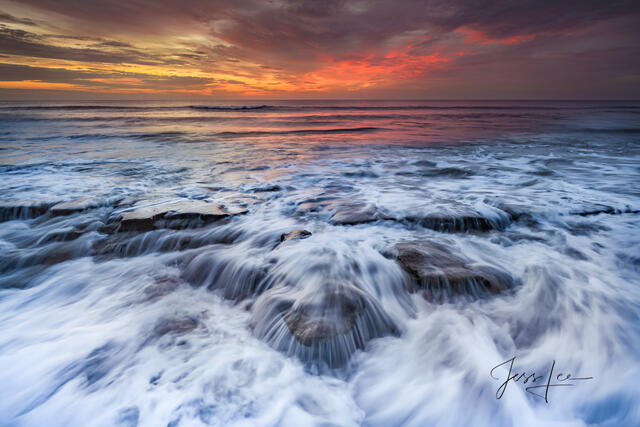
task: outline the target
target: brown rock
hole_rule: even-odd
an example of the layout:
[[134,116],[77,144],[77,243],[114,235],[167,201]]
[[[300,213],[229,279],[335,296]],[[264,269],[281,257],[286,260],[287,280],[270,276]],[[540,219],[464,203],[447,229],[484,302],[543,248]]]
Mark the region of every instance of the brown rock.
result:
[[193,330],[198,326],[198,320],[192,317],[184,316],[186,317],[174,318],[169,318],[160,320],[154,327],[154,334],[157,336],[162,336],[168,334],[184,334]]
[[141,206],[123,214],[119,219],[119,229],[122,231],[145,231],[163,227],[174,228],[181,228],[191,225],[187,221],[197,221],[198,224],[210,222],[231,216],[246,213],[247,209],[239,208],[229,209],[221,205],[202,201],[184,200],[152,205]]
[[81,198],[72,201],[59,203],[51,207],[50,211],[52,215],[59,216],[69,215],[99,206],[100,204],[93,199],[89,198]]
[[280,242],[284,242],[289,240],[298,239],[303,239],[307,238],[312,235],[312,233],[306,230],[302,229],[294,229],[294,230],[284,233],[281,235]]
[[354,225],[368,223],[377,221],[379,218],[378,212],[375,206],[369,205],[362,203],[356,203],[358,204],[344,205],[339,206],[334,214],[330,217],[330,222],[335,225]]
[[366,344],[372,339],[389,335],[397,335],[399,331],[391,319],[373,297],[350,283],[328,282],[311,292],[301,292],[293,288],[272,288],[260,297],[252,309],[252,327],[255,334],[275,348],[289,355],[298,357],[305,362],[322,362],[331,367],[338,367],[345,364],[356,350],[365,348]]
[[402,268],[414,278],[415,282],[411,284],[409,288],[410,292],[421,291],[427,299],[440,299],[451,296],[460,295],[479,297],[489,294],[495,294],[507,290],[513,286],[514,280],[509,274],[488,266],[480,266],[470,265],[469,260],[453,254],[442,245],[428,242],[412,243],[403,243],[396,245],[397,259]]

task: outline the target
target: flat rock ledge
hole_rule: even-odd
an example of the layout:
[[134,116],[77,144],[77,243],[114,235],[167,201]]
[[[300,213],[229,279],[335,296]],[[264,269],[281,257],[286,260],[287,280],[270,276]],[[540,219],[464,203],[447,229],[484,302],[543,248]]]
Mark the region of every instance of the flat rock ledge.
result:
[[156,204],[150,204],[134,207],[122,213],[110,222],[116,225],[116,231],[147,231],[159,228],[186,228],[198,226],[235,215],[245,214],[247,210],[243,208],[228,208],[222,205],[198,200],[187,200]]
[[38,201],[15,201],[13,202],[7,202],[0,204],[0,222],[2,222],[19,219],[20,220],[31,219],[46,214],[51,206],[56,203],[50,203]]
[[412,242],[396,244],[398,264],[414,279],[409,285],[409,292],[420,292],[426,299],[440,302],[451,297],[461,296],[474,299],[500,293],[512,288],[516,282],[510,274],[489,266],[480,266],[473,264],[467,259],[454,254],[448,249],[442,245],[430,242]]
[[55,204],[50,209],[50,213],[55,216],[64,216],[69,215],[80,212],[90,209],[109,205],[105,202],[101,202],[97,200],[90,198],[82,198],[74,200]]
[[494,230],[501,231],[505,230],[513,220],[512,216],[505,212],[501,212],[493,217],[489,217],[474,213],[463,215],[444,215],[410,216],[395,220],[397,221],[420,225],[425,228],[440,232],[449,233],[489,232]]

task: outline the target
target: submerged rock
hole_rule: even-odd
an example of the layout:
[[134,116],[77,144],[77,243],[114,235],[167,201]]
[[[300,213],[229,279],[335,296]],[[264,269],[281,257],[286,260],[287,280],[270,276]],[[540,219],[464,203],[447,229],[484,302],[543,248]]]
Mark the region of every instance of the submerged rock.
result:
[[143,293],[143,300],[147,302],[154,301],[167,295],[176,290],[180,286],[180,281],[175,277],[164,275],[162,275],[154,278],[154,283],[144,288]]
[[[214,244],[231,244],[242,235],[242,231],[237,229],[225,227],[217,227],[205,231],[197,230],[155,230],[142,234],[138,234],[134,232],[128,232],[109,234],[101,239],[93,241],[92,248],[92,254],[102,260],[106,260],[115,257],[131,257],[153,252],[160,252],[183,251]],[[116,231],[119,223],[113,223],[112,233]]]
[[56,230],[49,232],[40,238],[38,240],[38,244],[47,244],[53,242],[62,242],[71,241],[76,239],[82,236],[84,232],[80,230],[72,228],[66,228],[68,229]]
[[263,294],[254,305],[251,321],[251,325],[255,334],[275,348],[291,356],[296,356],[305,362],[322,363],[334,368],[344,365],[356,350],[363,349],[370,340],[380,337],[399,334],[398,328],[373,297],[350,283],[328,282],[313,292],[304,292],[288,287],[279,287],[273,288]]
[[474,171],[469,169],[453,167],[444,167],[440,168],[436,167],[428,167],[420,170],[420,175],[427,177],[458,178],[466,178],[475,175]]
[[510,224],[511,220],[510,216],[505,213],[503,217],[490,218],[479,215],[443,216],[439,216],[431,215],[423,217],[410,216],[403,219],[408,222],[421,225],[421,226],[435,231],[453,233],[476,232],[485,232],[495,230],[504,230]]
[[154,335],[159,337],[168,334],[183,334],[191,331],[197,328],[198,324],[197,319],[189,316],[163,319],[158,322],[153,329]]
[[313,234],[312,233],[304,229],[296,229],[291,231],[283,233],[280,238],[281,243],[289,240],[298,239],[304,239],[309,237]]
[[8,202],[0,204],[0,222],[1,222],[19,219],[23,220],[26,219],[31,219],[46,214],[50,206],[55,203],[49,203],[37,201],[15,201],[13,202]]
[[229,254],[228,248],[222,247],[217,250],[211,250],[197,255],[186,264],[182,277],[194,286],[205,286],[210,290],[220,289],[223,297],[227,299],[239,301],[252,296],[260,294],[263,289],[262,282],[267,275],[267,267],[258,256],[250,257],[246,252],[242,254],[234,253]]
[[248,211],[243,208],[237,208],[231,209],[218,204],[197,200],[184,200],[152,205],[144,205],[132,208],[119,216],[116,220],[118,231],[147,231],[159,228],[185,228],[204,225],[204,224],[234,215],[244,214]]
[[249,190],[249,191],[254,193],[267,192],[276,192],[284,190],[281,186],[273,184],[274,185],[267,185],[263,186],[255,187]]
[[338,205],[335,212],[330,218],[330,222],[335,225],[354,225],[374,222],[380,219],[379,212],[375,206],[362,203],[358,203],[354,204]]
[[296,213],[300,215],[305,215],[311,213],[319,213],[325,218],[329,217],[329,222],[334,225],[353,225],[369,223],[377,221],[381,219],[389,219],[380,213],[375,205],[344,198],[338,198],[331,196],[320,196],[315,198],[309,199],[304,201],[297,206]]
[[629,205],[624,208],[615,208],[610,206],[604,205],[596,205],[590,209],[586,209],[581,211],[574,211],[570,214],[586,217],[587,216],[593,216],[603,214],[613,215],[624,214],[628,213],[635,214],[640,213],[640,210],[636,210],[631,208]]
[[296,213],[300,215],[304,215],[310,213],[320,212],[324,210],[329,206],[339,201],[338,197],[327,195],[319,195],[319,196],[307,199],[299,203],[296,209]]
[[491,294],[497,294],[513,287],[515,281],[509,274],[488,266],[479,266],[471,265],[467,259],[455,255],[442,245],[424,242],[425,243],[402,243],[396,245],[397,255],[397,260],[403,269],[415,279],[408,289],[412,292],[421,291],[425,298],[431,300],[439,300],[457,295],[463,295],[478,298]]

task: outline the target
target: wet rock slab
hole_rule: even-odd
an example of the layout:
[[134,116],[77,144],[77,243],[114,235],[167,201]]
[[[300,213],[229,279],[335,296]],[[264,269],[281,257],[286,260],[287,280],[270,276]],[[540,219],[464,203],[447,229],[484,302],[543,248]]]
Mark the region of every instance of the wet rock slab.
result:
[[62,216],[69,215],[89,209],[94,208],[105,205],[107,204],[91,198],[81,198],[71,201],[58,203],[52,206],[50,209],[51,214],[55,216]]
[[478,298],[493,294],[497,294],[512,288],[515,284],[514,277],[493,267],[473,265],[468,259],[454,254],[444,246],[429,242],[412,242],[396,244],[398,264],[414,279],[409,288],[409,292],[421,292],[426,299],[433,300],[440,300],[456,296],[464,296],[474,298]]
[[584,217],[590,216],[594,216],[604,214],[610,215],[629,214],[635,214],[640,213],[640,210],[636,209],[632,209],[629,205],[622,208],[618,208],[606,205],[595,204],[591,206],[588,206],[581,210],[576,210],[571,212],[572,215],[576,215]]
[[397,327],[375,299],[359,288],[349,283],[340,283],[328,282],[312,292],[301,292],[295,289],[284,287],[273,288],[263,294],[253,307],[251,325],[255,334],[275,348],[290,356],[295,356],[306,362],[321,363],[333,368],[344,366],[355,351],[363,349],[370,340],[380,337],[399,334]]
[[313,199],[307,200],[298,205],[296,212],[301,215],[312,213],[323,213],[329,217],[329,222],[334,225],[354,225],[370,223],[383,219],[391,219],[386,217],[379,211],[375,205],[363,202],[326,196],[322,196]]
[[400,222],[407,222],[413,224],[417,224],[425,228],[440,232],[453,233],[480,232],[486,232],[495,230],[502,231],[511,223],[512,219],[509,214],[504,213],[504,215],[493,217],[489,217],[477,214],[455,215],[438,215],[432,214],[424,216],[410,216],[400,219]]
[[146,231],[158,228],[186,228],[194,226],[200,226],[204,224],[232,216],[247,213],[245,208],[228,208],[220,204],[197,200],[186,200],[136,206],[119,215],[113,222],[117,224],[117,231]]
[[233,253],[229,254],[227,248],[221,247],[214,250],[209,250],[198,255],[188,262],[183,273],[183,279],[195,286],[205,286],[210,290],[219,289],[225,299],[239,301],[260,294],[263,288],[261,284],[267,275],[267,268],[257,256],[252,257],[250,253],[243,253],[244,257],[233,256]]
[[330,222],[335,225],[353,225],[364,224],[374,222],[382,218],[376,207],[372,205],[363,203],[357,203],[353,204],[343,204],[335,207],[335,213],[330,217]]
[[50,208],[54,203],[50,203],[39,201],[16,201],[12,202],[5,202],[0,204],[0,222],[8,221],[18,219],[31,219],[46,214]]

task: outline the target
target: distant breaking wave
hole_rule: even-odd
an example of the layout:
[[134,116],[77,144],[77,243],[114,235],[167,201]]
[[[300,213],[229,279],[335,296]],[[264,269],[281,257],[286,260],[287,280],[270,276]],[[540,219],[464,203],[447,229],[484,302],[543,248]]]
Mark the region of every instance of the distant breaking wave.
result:
[[200,110],[206,110],[227,111],[250,110],[255,110],[272,108],[272,106],[266,105],[254,105],[232,106],[195,106],[193,105],[188,107],[190,108]]
[[634,127],[622,127],[620,128],[586,128],[580,129],[580,131],[590,133],[610,133],[614,134],[619,133],[626,133],[635,134],[640,133],[640,128]]
[[[210,137],[225,138],[260,137],[277,136],[310,135],[348,134],[361,133],[366,133],[387,130],[386,128],[374,127],[354,127],[352,128],[308,129],[304,129],[267,131],[225,131],[207,134],[202,134],[198,138],[188,132],[180,131],[170,131],[131,133],[82,133],[67,135],[62,138],[73,140],[100,140],[112,138],[138,139],[143,140],[178,141],[195,141]],[[42,141],[59,138],[59,137],[45,138],[47,137],[37,137],[33,140]]]
[[220,137],[234,138],[235,137],[253,137],[260,136],[283,135],[281,136],[290,135],[316,135],[329,134],[352,133],[359,133],[379,131],[385,129],[376,127],[357,127],[355,128],[345,128],[323,129],[302,129],[286,131],[250,131],[238,132],[228,131],[215,134],[215,136]]

